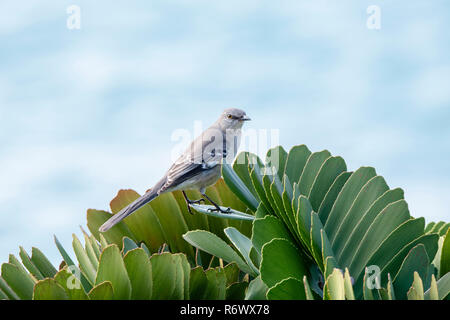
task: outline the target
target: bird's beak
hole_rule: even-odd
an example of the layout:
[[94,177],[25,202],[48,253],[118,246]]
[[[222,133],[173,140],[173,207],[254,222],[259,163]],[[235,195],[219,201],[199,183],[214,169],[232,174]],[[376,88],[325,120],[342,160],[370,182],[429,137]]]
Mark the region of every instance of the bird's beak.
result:
[[239,120],[244,121],[249,121],[252,119],[247,116],[244,116]]

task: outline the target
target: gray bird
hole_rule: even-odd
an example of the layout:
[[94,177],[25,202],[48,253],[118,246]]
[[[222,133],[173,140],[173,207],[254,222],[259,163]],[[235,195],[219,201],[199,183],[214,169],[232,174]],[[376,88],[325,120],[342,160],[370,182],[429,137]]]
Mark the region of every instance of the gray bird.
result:
[[231,210],[223,210],[204,193],[207,187],[214,184],[220,178],[222,162],[227,159],[234,158],[240,143],[241,131],[244,122],[250,120],[244,111],[236,108],[225,109],[216,122],[195,139],[179,158],[172,165],[162,179],[157,182],[150,190],[113,216],[99,228],[99,232],[105,232],[131,214],[163,193],[179,190],[181,190],[186,201],[188,210],[192,214],[189,204],[199,203],[205,199],[193,200],[189,200],[184,190],[198,190],[215,207],[214,211],[218,211],[226,213]]

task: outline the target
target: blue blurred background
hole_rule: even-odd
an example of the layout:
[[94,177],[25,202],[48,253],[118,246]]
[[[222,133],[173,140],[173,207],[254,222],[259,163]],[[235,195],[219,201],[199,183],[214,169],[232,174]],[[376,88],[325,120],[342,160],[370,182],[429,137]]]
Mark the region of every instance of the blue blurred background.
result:
[[[306,144],[313,152],[328,148],[333,154],[343,156],[352,171],[362,165],[374,166],[392,187],[403,187],[413,217],[424,216],[428,222],[449,218],[448,198],[450,193],[450,13],[448,1],[362,1],[238,0],[226,1],[98,1],[2,0],[0,4],[0,261],[6,261],[9,253],[17,254],[19,244],[29,251],[33,245],[39,247],[57,264],[60,259],[51,235],[56,234],[67,248],[71,248],[71,233],[80,234],[79,224],[85,226],[87,208],[108,209],[109,202],[121,188],[132,188],[142,193],[167,169],[175,142],[170,138],[176,128],[192,130],[194,121],[202,119],[205,125],[214,121],[224,107],[242,107],[253,119],[249,128],[280,129],[279,142],[287,149],[296,144]],[[72,4],[81,8],[81,29],[70,30],[66,27],[67,9]],[[368,5],[378,5],[381,10],[381,30],[367,29]]]

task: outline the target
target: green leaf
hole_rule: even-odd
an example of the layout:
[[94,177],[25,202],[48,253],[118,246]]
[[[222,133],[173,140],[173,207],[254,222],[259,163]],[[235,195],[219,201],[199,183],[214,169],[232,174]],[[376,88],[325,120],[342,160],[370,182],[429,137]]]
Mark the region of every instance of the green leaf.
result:
[[302,282],[303,276],[307,274],[307,269],[303,261],[297,248],[290,242],[284,239],[275,238],[263,246],[262,251],[262,258],[260,272],[262,281],[270,288],[286,278],[292,277]]
[[303,282],[305,291],[306,299],[309,300],[314,300],[314,297],[309,285],[308,280],[306,276],[303,277]]
[[32,253],[31,260],[33,263],[39,270],[44,277],[54,277],[54,276],[57,272],[57,271],[43,253],[37,248],[33,247],[32,249]]
[[236,228],[232,227],[227,227],[224,231],[227,236],[235,247],[239,252],[246,262],[253,270],[254,274],[258,274],[259,273],[258,269],[254,266],[250,258],[250,251],[252,247],[252,243],[250,239],[240,233]]
[[330,242],[333,243],[337,233],[337,231],[344,216],[348,211],[362,188],[372,177],[376,176],[375,168],[369,167],[361,167],[352,174],[343,187],[336,200],[324,225]]
[[364,269],[371,255],[380,245],[383,240],[396,228],[401,224],[410,218],[408,208],[406,203],[404,200],[400,200],[385,208],[375,219],[361,241],[350,264],[349,269],[352,274],[359,275]]
[[93,288],[88,294],[90,300],[111,300],[115,298],[114,295],[114,291],[112,285],[110,281],[105,281],[101,283],[100,283],[93,287]]
[[386,192],[389,188],[383,177],[379,176],[375,176],[366,183],[358,194],[354,202],[340,222],[340,226],[338,227],[333,241],[330,240],[337,258],[339,257],[347,242],[348,237],[355,228],[358,222],[362,219],[364,214],[376,200]]
[[267,298],[270,300],[306,300],[306,297],[303,282],[295,278],[290,277],[281,281],[274,286],[269,289],[267,293]]
[[54,279],[49,278],[42,280],[37,282],[34,288],[33,300],[68,300],[69,298],[64,288],[59,285]]
[[183,215],[172,193],[165,193],[150,202],[150,205],[158,217],[166,237],[166,241],[169,245],[171,252],[182,252],[192,259],[194,258],[194,249],[180,237],[188,231],[187,225],[183,217]]
[[256,219],[253,224],[252,239],[253,245],[258,252],[261,253],[261,250],[264,244],[270,241],[275,238],[280,238],[285,239],[293,243],[295,243],[290,234],[283,223],[277,218],[273,216],[268,215],[263,218]]
[[414,280],[412,285],[410,289],[408,290],[407,294],[408,300],[424,300],[424,290],[422,281],[419,275],[415,270],[414,272]]
[[243,202],[253,211],[257,209],[259,202],[251,192],[246,186],[229,164],[222,164],[222,175],[226,184],[239,199]]
[[130,280],[128,277],[127,271],[119,249],[116,245],[113,244],[106,247],[103,251],[100,257],[99,266],[95,280],[95,284],[98,285],[103,282],[108,281],[111,283],[113,290],[114,294],[114,298],[120,300],[126,300],[130,299],[131,295],[131,285]]
[[20,298],[11,288],[4,279],[0,276],[0,290],[11,300],[20,300]]
[[348,179],[352,176],[353,172],[343,172],[337,177],[327,192],[325,196],[320,205],[318,212],[319,216],[321,219],[322,223],[325,223],[327,220],[334,204],[338,196]]
[[[438,296],[439,300],[443,300],[444,299],[450,294],[450,273],[447,273],[439,279],[436,284],[438,291]],[[430,287],[425,293],[425,299],[431,299],[431,297],[435,297],[435,292],[432,292]]]
[[302,195],[309,196],[312,188],[320,169],[324,163],[331,155],[329,151],[323,150],[324,151],[312,153],[308,159],[301,176],[299,181],[298,181],[300,189]]
[[281,181],[282,181],[285,170],[287,158],[287,152],[280,146],[278,146],[273,148],[269,149],[266,155],[266,166],[270,168],[274,168],[276,169],[276,173],[278,176]]
[[171,299],[176,300],[183,299],[185,282],[184,273],[181,260],[173,254],[169,253],[164,253],[152,255],[150,259],[152,271],[152,278],[153,288],[152,299],[161,300]]
[[63,258],[67,266],[69,266],[73,272],[79,276],[81,283],[85,291],[88,292],[92,289],[92,285],[90,284],[88,280],[81,272],[67,253],[66,251],[56,236],[54,236],[54,240],[58,250]]
[[307,161],[311,154],[311,151],[304,145],[298,145],[291,148],[287,157],[286,167],[285,172],[291,182],[299,182],[300,178]]
[[347,169],[345,162],[341,157],[329,157],[323,164],[320,169],[315,179],[310,192],[308,196],[312,206],[313,210],[317,212],[328,191],[333,183],[339,175]]
[[345,295],[347,300],[355,300],[355,295],[354,295],[352,282],[348,268],[345,268],[344,281]]
[[245,300],[266,300],[266,294],[268,290],[268,288],[264,282],[262,281],[260,276],[259,276],[255,278],[249,283],[249,285],[247,291],[246,290]]
[[31,300],[32,298],[34,284],[35,284],[31,277],[26,275],[16,266],[12,264],[8,263],[3,263],[1,269],[1,277],[5,280],[8,285],[20,299]]
[[327,279],[325,282],[325,285],[323,290],[324,292],[324,297],[328,300],[345,300],[345,288],[344,277],[341,270],[335,268],[331,274]]
[[19,249],[20,247],[19,255],[21,259],[23,264],[27,269],[37,280],[41,280],[45,278],[44,277],[36,266],[34,265],[26,251],[25,251],[23,247],[20,246]]
[[95,283],[96,269],[93,267],[91,262],[87,254],[78,238],[77,238],[75,234],[73,234],[73,240],[72,245],[76,256],[80,266],[80,268],[83,273],[92,285]]
[[232,167],[234,171],[252,194],[256,198],[258,199],[258,195],[252,183],[251,178],[249,172],[249,166],[251,166],[258,161],[260,161],[257,156],[248,152],[242,152],[237,155]]
[[70,300],[87,300],[89,299],[84,290],[79,279],[69,271],[68,271],[66,266],[55,275],[55,280],[60,286],[64,288]]
[[436,280],[434,275],[433,273],[430,287],[424,294],[424,299],[427,300],[439,300],[439,293]]
[[450,229],[448,229],[444,239],[444,242],[442,246],[441,256],[440,263],[440,275],[442,276],[450,272]]
[[394,279],[393,284],[396,294],[398,299],[407,299],[407,292],[411,286],[414,280],[414,272],[417,272],[421,278],[425,278],[427,274],[428,266],[430,263],[429,258],[426,252],[425,246],[422,243],[412,248],[404,260],[400,269]]
[[129,251],[138,248],[138,246],[134,241],[127,237],[124,237],[123,240],[122,251],[122,255],[124,255]]
[[326,280],[324,288],[324,298],[327,300],[345,300],[345,288],[344,277],[341,270],[335,268],[331,274]]
[[192,245],[208,253],[224,260],[229,263],[236,262],[240,269],[245,272],[256,276],[254,271],[228,244],[214,234],[210,232],[201,230],[196,230],[194,231],[190,231],[183,235],[183,238]]
[[248,282],[235,282],[227,287],[226,292],[226,300],[244,300],[245,298],[245,293],[247,288],[249,284]]
[[151,298],[152,294],[152,273],[151,264],[148,256],[144,249],[140,248],[136,248],[131,250],[126,253],[123,259],[130,281],[132,290],[131,293],[131,300],[147,300]]

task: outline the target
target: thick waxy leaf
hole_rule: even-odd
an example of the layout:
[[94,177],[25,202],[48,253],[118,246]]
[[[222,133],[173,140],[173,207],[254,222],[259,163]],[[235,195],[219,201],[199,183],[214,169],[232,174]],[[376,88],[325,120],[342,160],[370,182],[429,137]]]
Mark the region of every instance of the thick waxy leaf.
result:
[[252,241],[253,245],[258,252],[261,253],[261,250],[264,244],[270,241],[275,238],[280,238],[285,239],[293,243],[295,243],[285,226],[279,219],[273,216],[268,215],[261,219],[256,219],[253,224]]
[[361,167],[352,174],[343,187],[336,200],[325,224],[325,230],[332,244],[337,235],[337,231],[345,214],[350,208],[362,188],[370,179],[376,175],[375,169],[370,167]]
[[78,276],[85,291],[88,292],[92,289],[92,285],[90,284],[88,280],[75,264],[66,251],[56,236],[54,236],[54,240],[57,247],[66,264],[70,269],[73,272]]
[[193,259],[194,256],[194,252],[192,247],[184,241],[181,237],[184,233],[188,231],[187,225],[185,221],[178,205],[174,197],[171,193],[167,193],[160,196],[153,200],[150,204],[152,208],[158,217],[162,227],[166,236],[166,240],[170,247],[172,252],[183,252]]
[[227,262],[236,262],[240,269],[246,273],[251,273],[249,274],[255,275],[255,273],[251,267],[225,242],[214,234],[207,231],[199,230],[194,231],[190,231],[183,235],[183,238],[192,245],[208,253],[217,257],[221,258]]
[[350,264],[349,270],[353,274],[359,274],[364,268],[366,266],[371,254],[381,243],[396,227],[410,218],[406,202],[402,200],[390,205],[378,215],[364,236]]
[[68,300],[69,297],[63,287],[58,284],[58,282],[51,278],[48,278],[37,282],[34,288],[33,297],[34,300]]
[[190,299],[195,300],[215,300],[219,299],[224,298],[226,293],[227,277],[225,270],[219,268],[209,269],[206,273],[200,266],[195,268],[191,269],[189,281],[189,289]]
[[152,273],[152,278],[153,288],[152,299],[159,300],[169,299],[178,300],[186,298],[189,298],[189,272],[187,275],[185,271],[189,271],[189,264],[185,258],[183,259],[181,254],[161,253],[163,254],[155,254],[150,258]]
[[243,182],[229,164],[224,164],[222,167],[222,175],[226,184],[240,200],[246,204],[252,211],[256,211],[259,203],[258,201],[252,193]]
[[266,167],[273,169],[272,174],[277,174],[279,179],[282,181],[285,170],[287,158],[287,152],[280,146],[279,146],[269,149],[266,155]]
[[324,298],[328,300],[345,300],[345,286],[344,277],[341,270],[335,268],[331,274],[327,279],[325,283],[324,290]]
[[61,270],[57,273],[54,279],[62,288],[64,288],[67,295],[70,300],[85,300],[89,299],[84,290],[79,279],[69,271],[68,272],[67,266]]
[[414,279],[411,288],[408,290],[407,295],[408,300],[424,300],[424,291],[423,284],[422,280],[417,272],[414,272]]
[[249,283],[245,282],[237,282],[228,286],[226,290],[226,295],[225,299],[228,300],[244,300],[245,298],[245,293]]
[[262,281],[270,288],[279,282],[290,277],[292,277],[300,281],[303,281],[303,276],[307,274],[307,269],[303,260],[297,248],[290,242],[284,239],[278,239],[276,238],[265,244],[262,248],[262,258],[260,272]]
[[440,264],[440,275],[442,276],[450,272],[450,229],[448,229],[447,233],[446,233],[442,247],[441,253]]
[[299,181],[305,165],[312,152],[304,145],[299,145],[291,148],[288,155],[287,159],[285,172],[288,177],[292,183]]
[[314,297],[309,285],[308,280],[306,276],[303,277],[303,282],[305,291],[306,299],[309,300],[314,300]]
[[20,299],[30,300],[32,299],[33,289],[35,283],[31,277],[25,274],[16,266],[12,264],[8,263],[3,263],[1,269],[1,277],[4,279],[8,286]]
[[114,293],[112,285],[112,283],[108,281],[103,281],[105,282],[100,283],[94,287],[93,288],[88,294],[90,300],[110,300],[114,299]]
[[78,238],[77,238],[75,234],[73,234],[73,241],[72,243],[74,251],[80,266],[80,268],[83,273],[92,285],[95,283],[96,270],[92,264],[87,254]]
[[227,236],[239,252],[246,262],[252,269],[254,273],[254,274],[258,274],[258,270],[253,264],[250,258],[250,251],[252,247],[252,243],[250,239],[241,234],[238,230],[232,227],[227,227],[224,231]]
[[355,296],[354,294],[352,280],[349,272],[347,268],[346,267],[344,277],[344,281],[345,295],[347,300],[355,300]]
[[313,210],[317,212],[326,194],[337,177],[343,172],[347,169],[345,162],[341,157],[329,157],[323,164],[320,169],[315,179],[314,183],[308,196],[312,206]]
[[324,163],[331,155],[329,151],[323,150],[324,151],[313,153],[311,154],[305,166],[299,181],[298,182],[300,187],[300,191],[302,195],[309,196],[311,189],[318,174],[320,169]]
[[43,253],[38,249],[34,247],[32,249],[32,253],[31,260],[35,266],[39,269],[40,273],[45,277],[53,277],[56,273],[57,271]]
[[348,238],[344,247],[341,251],[341,258],[344,265],[347,265],[350,261],[361,242],[366,232],[375,219],[389,204],[396,202],[402,199],[404,194],[402,189],[394,189],[386,192],[374,202],[368,210],[364,214],[362,218],[358,223]]
[[133,249],[127,252],[123,259],[130,281],[132,290],[131,291],[131,300],[147,300],[151,298],[152,294],[152,273],[151,264],[148,256],[146,252],[140,248],[136,248],[138,249]]
[[18,248],[20,248],[19,255],[21,258],[23,264],[27,269],[36,279],[40,280],[44,279],[44,277],[36,266],[34,265],[26,251],[21,247]]
[[344,185],[353,173],[351,172],[343,172],[337,177],[327,192],[325,196],[320,205],[318,212],[320,218],[323,224],[327,221],[328,217],[335,202]]
[[260,276],[258,276],[250,282],[246,293],[245,300],[266,300],[266,294],[268,290],[268,288],[264,282],[262,281]]
[[124,262],[121,255],[118,247],[114,244],[105,248],[102,253],[100,257],[99,267],[97,273],[95,280],[95,284],[98,285],[103,282],[108,281],[110,282],[113,288],[114,298],[120,300],[125,300],[130,299],[131,295],[131,285]]
[[[450,273],[446,273],[445,275],[438,280],[436,284],[437,290],[437,296],[439,300],[442,300],[448,297],[450,293]],[[436,289],[432,289],[431,287],[424,293],[425,299],[436,299]]]
[[306,300],[306,297],[303,282],[295,278],[290,277],[290,278],[285,279],[278,283],[274,286],[269,289],[267,293],[267,298],[270,300]]
[[258,157],[248,152],[240,152],[237,156],[233,164],[232,168],[255,198],[259,200],[258,195],[251,181],[249,170],[249,166],[253,166],[257,161],[260,161]]
[[7,296],[8,299],[13,300],[19,300],[20,298],[11,288],[4,279],[0,276],[0,290],[2,290],[2,293]]
[[[414,280],[414,274],[416,271],[421,278],[426,278],[429,264],[430,263],[429,258],[426,252],[425,246],[423,244],[419,244],[412,249],[408,254],[405,259],[399,271],[395,277],[393,283],[397,298],[402,299],[407,299],[407,292],[411,286]],[[422,287],[422,294],[423,292],[423,286],[421,282],[420,284]],[[415,295],[416,297],[418,293],[416,291]]]
[[347,238],[355,228],[357,224],[363,216],[363,215],[377,199],[389,189],[383,177],[377,176],[367,182],[360,191],[351,207],[342,219],[333,241],[331,243],[336,254],[339,257],[346,243]]

